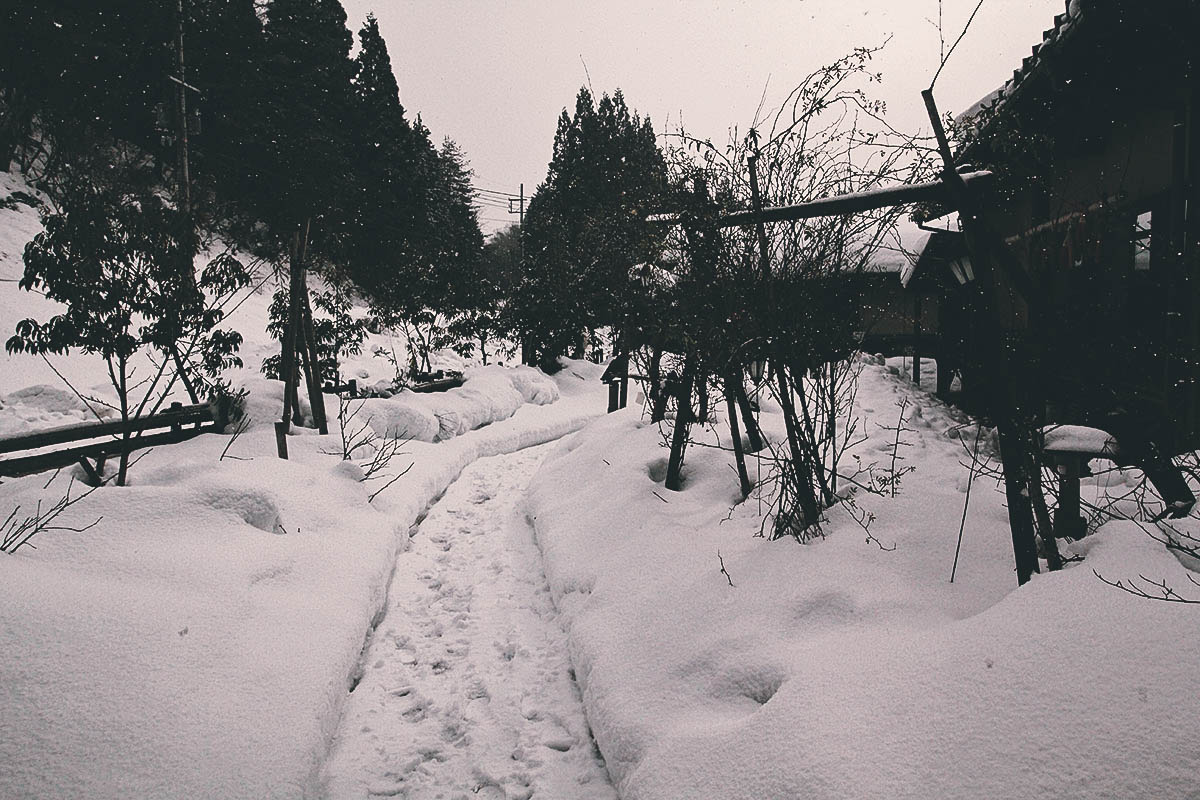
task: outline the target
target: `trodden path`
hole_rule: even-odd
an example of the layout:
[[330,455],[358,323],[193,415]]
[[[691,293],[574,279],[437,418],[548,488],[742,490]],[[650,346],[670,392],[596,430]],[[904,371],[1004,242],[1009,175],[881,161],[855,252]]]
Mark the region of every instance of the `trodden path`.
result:
[[364,655],[362,680],[349,697],[325,772],[327,795],[334,799],[386,797],[457,800],[569,799],[614,800],[616,796],[590,734],[566,649],[565,636],[550,598],[533,532],[517,505],[527,485],[551,444],[478,461],[466,469],[415,531],[411,548],[400,556],[390,590],[387,610]]

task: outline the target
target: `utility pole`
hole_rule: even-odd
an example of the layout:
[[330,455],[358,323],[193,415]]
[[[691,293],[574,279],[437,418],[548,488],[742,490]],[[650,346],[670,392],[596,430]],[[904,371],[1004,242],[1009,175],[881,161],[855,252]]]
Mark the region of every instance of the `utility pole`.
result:
[[[518,207],[515,212],[513,208],[514,198],[508,198],[509,214],[518,213],[519,217],[518,237],[520,252],[520,262],[523,268],[525,255],[523,222],[525,201],[523,181],[519,189]],[[521,347],[521,360],[523,364],[533,365],[533,351],[528,336],[522,338]]]
[[185,214],[190,215],[190,184],[188,150],[187,92],[185,59],[184,54],[184,11],[183,0],[178,0],[177,41],[178,70],[177,85],[178,135],[177,139],[180,179],[180,205]]
[[[519,214],[519,238],[522,262],[524,257],[523,220],[525,200],[524,191],[524,184],[521,182],[519,190],[519,198],[509,198],[508,202],[509,206],[508,210],[510,214],[516,213]],[[513,207],[514,202],[518,202],[518,207],[515,211]]]
[[[191,228],[190,178],[189,161],[189,137],[187,107],[187,91],[200,91],[186,83],[186,68],[184,52],[184,29],[185,21],[183,0],[177,0],[177,20],[176,39],[178,76],[167,76],[177,87],[177,132],[176,141],[178,156],[178,176],[179,208],[183,211],[186,224]],[[170,351],[179,376],[193,404],[199,402],[198,393],[176,344],[171,344]],[[184,252],[185,268],[190,271],[192,267],[192,254]],[[186,238],[190,240],[190,229]]]

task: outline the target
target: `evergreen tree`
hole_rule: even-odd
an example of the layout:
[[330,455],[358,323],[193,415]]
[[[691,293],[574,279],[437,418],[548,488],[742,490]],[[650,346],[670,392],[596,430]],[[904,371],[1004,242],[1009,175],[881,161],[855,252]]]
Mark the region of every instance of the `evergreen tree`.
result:
[[264,47],[263,28],[255,9],[255,0],[188,0],[185,8],[189,13],[185,35],[185,46],[188,83],[200,89],[200,93],[188,96],[189,108],[197,109],[203,124],[201,134],[190,139],[194,207],[201,214],[215,215],[217,225],[233,224],[228,234],[238,241],[248,242],[248,232],[258,219],[258,208],[249,200],[261,194],[261,185],[270,179],[261,169],[266,160],[266,149],[254,124],[267,100],[262,76]]
[[353,39],[345,26],[347,17],[338,0],[274,0],[266,7],[262,67],[264,101],[259,118],[252,120],[254,147],[264,154],[255,192],[258,212],[282,241],[307,220],[311,220],[310,250],[329,259],[337,256],[343,243],[344,208],[349,188],[350,162],[349,134],[352,129],[351,81],[355,67],[349,56]]
[[602,96],[598,104],[585,86],[578,94],[574,114],[561,113],[546,181],[537,190],[526,215],[526,266],[513,310],[514,325],[533,346],[543,366],[552,367],[557,356],[567,353],[589,329],[620,324],[630,299],[629,267],[653,258],[659,245],[659,237],[644,224],[645,215],[660,208],[667,190],[667,172],[651,123],[630,112],[621,91]]
[[480,272],[484,242],[474,202],[475,194],[471,181],[473,174],[465,154],[455,141],[446,137],[437,156],[436,163],[438,177],[430,221],[436,234],[436,252],[437,282],[443,290],[443,310],[463,310],[475,307],[479,301],[477,290],[481,277]]
[[419,178],[418,160],[424,149],[432,149],[427,140],[423,143],[405,117],[387,48],[374,16],[369,16],[359,34],[360,46],[356,61],[353,156],[356,185],[350,205],[349,235],[352,243],[349,270],[356,282],[387,306],[412,304],[414,269],[417,258],[415,235],[429,189]]
[[44,187],[53,192],[60,164],[103,159],[116,139],[147,148],[155,146],[153,110],[162,94],[168,69],[173,15],[164,1],[139,3],[128,0],[96,0],[87,4],[65,0],[41,0],[33,4],[7,4],[0,21],[0,115],[0,159],[11,159],[34,133],[43,145],[40,176],[49,180]]

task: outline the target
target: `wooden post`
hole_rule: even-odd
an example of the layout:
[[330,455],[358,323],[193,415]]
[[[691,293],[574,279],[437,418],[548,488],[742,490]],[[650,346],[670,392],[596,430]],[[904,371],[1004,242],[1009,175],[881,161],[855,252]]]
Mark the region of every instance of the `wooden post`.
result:
[[953,369],[948,358],[945,355],[945,350],[942,350],[937,357],[936,396],[944,400],[948,397],[953,378]]
[[277,421],[274,423],[278,457],[285,460],[288,460],[288,453],[287,436],[290,425],[286,420],[284,421]]
[[1078,539],[1082,537],[1086,524],[1080,519],[1080,457],[1068,454],[1057,458],[1056,470],[1059,477],[1059,493],[1058,504],[1054,516],[1054,538]]
[[652,345],[651,352],[651,357],[648,365],[649,399],[651,406],[651,422],[656,423],[661,421],[665,418],[666,394],[662,386],[661,373],[661,348],[656,345]]
[[613,413],[619,409],[620,389],[618,380],[613,379],[608,382],[608,402],[607,413]]
[[[769,277],[770,270],[768,242],[765,231],[765,225],[762,215],[763,204],[760,192],[757,171],[758,154],[757,150],[747,158],[756,231],[760,252],[760,270],[762,279]],[[774,293],[768,292],[768,303],[772,298]]]
[[626,408],[628,401],[629,371],[629,361],[632,353],[626,353],[625,359],[621,370],[620,379],[619,404],[619,408]]
[[921,383],[921,370],[922,322],[921,318],[922,312],[922,304],[921,299],[918,295],[915,300],[914,336],[913,355],[912,378],[914,384],[919,388]]
[[103,483],[103,479],[101,475],[102,466],[94,467],[88,459],[84,456],[80,456],[78,462],[93,485],[98,486]]
[[726,404],[730,430],[735,457],[736,466],[743,500],[748,497],[752,489],[752,485],[749,478],[739,428],[734,386],[735,380],[732,376],[726,375],[724,383]]
[[996,282],[993,256],[1002,259],[1005,254],[992,252],[994,248],[1004,246],[998,237],[991,235],[981,217],[979,205],[963,179],[955,170],[947,138],[931,90],[923,90],[922,94],[943,161],[943,180],[952,199],[957,201],[965,241],[976,272],[983,285],[982,310],[987,332],[984,343],[987,361],[978,372],[988,384],[986,390],[999,439],[1011,535],[1019,584],[1026,583],[1039,571],[1028,468],[1033,457],[1028,434],[1021,429],[1024,421],[1013,393],[1010,359],[995,307]]

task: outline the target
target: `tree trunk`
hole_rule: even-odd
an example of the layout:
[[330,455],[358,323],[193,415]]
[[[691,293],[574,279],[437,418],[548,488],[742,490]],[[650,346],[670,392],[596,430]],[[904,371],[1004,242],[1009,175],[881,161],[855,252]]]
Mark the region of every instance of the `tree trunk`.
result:
[[289,283],[288,316],[282,344],[280,367],[280,377],[284,382],[284,408],[281,421],[290,422],[298,421],[298,403],[295,409],[297,415],[293,415],[293,398],[295,394],[297,375],[296,365],[297,341],[299,334],[299,298],[303,277],[300,271],[299,256],[301,231],[297,229],[293,234],[289,263]]
[[196,404],[200,402],[198,394],[180,355],[177,344],[171,344],[170,351],[180,379],[183,384],[192,404]]
[[781,405],[783,409],[789,445],[796,476],[796,493],[800,504],[805,526],[811,525],[819,519],[820,512],[812,482],[812,475],[810,465],[803,453],[799,440],[796,411],[791,395],[790,383],[783,366],[779,366],[776,370]]
[[650,361],[648,365],[649,399],[651,406],[651,423],[661,422],[665,418],[666,394],[661,384],[661,349],[656,346],[651,349]]
[[682,470],[684,450],[686,446],[689,428],[692,419],[691,394],[696,369],[694,357],[689,357],[685,362],[684,373],[678,384],[676,416],[665,483],[665,487],[672,491],[679,491],[682,487]]
[[1046,555],[1049,571],[1056,571],[1062,569],[1062,561],[1059,553],[1055,536],[1053,522],[1048,510],[1042,485],[1041,473],[1035,462],[1030,472],[1030,491],[1033,508],[1042,543]]
[[[129,420],[128,385],[127,378],[127,360],[121,357],[118,364],[119,370],[119,379],[120,409],[122,421],[128,424]],[[122,487],[126,485],[126,481],[129,462],[130,450],[128,444],[131,434],[127,426],[122,434],[122,451],[120,455],[118,471],[116,482],[117,486]]]
[[322,387],[322,379],[318,357],[312,313],[306,283],[302,287],[301,306],[303,330],[307,357],[310,404],[315,423],[321,435],[328,435],[328,425]]

